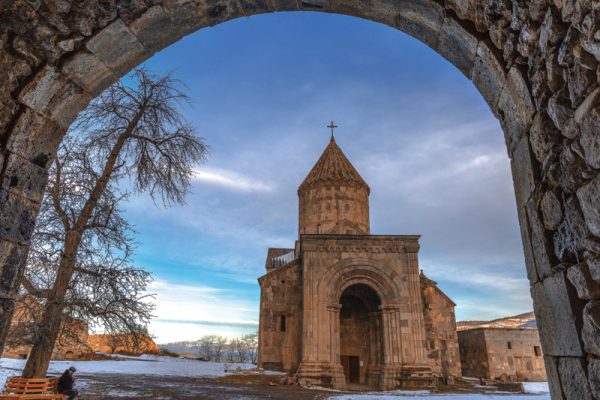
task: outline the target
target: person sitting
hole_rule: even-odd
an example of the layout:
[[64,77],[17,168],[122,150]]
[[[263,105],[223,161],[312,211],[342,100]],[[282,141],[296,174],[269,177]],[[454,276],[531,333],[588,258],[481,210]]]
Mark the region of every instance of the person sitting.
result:
[[71,367],[66,370],[59,379],[58,384],[58,393],[63,395],[68,396],[68,400],[73,400],[77,398],[78,394],[77,390],[74,389],[75,381],[74,374],[76,371],[76,367]]

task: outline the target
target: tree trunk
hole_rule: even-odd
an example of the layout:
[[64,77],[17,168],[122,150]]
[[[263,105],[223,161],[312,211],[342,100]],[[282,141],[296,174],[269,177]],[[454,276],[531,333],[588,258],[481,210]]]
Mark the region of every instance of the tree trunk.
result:
[[62,320],[63,303],[54,301],[48,303],[44,311],[43,317],[40,324],[40,328],[25,367],[22,373],[22,377],[27,378],[44,378],[48,369],[54,346],[60,332]]
[[45,306],[32,349],[28,358],[24,369],[22,373],[22,377],[27,378],[44,378],[47,372],[56,341],[60,333],[63,317],[64,300],[74,271],[77,251],[81,238],[79,234],[70,231],[65,241],[65,247],[63,251],[63,257],[59,266],[56,279],[53,288]]

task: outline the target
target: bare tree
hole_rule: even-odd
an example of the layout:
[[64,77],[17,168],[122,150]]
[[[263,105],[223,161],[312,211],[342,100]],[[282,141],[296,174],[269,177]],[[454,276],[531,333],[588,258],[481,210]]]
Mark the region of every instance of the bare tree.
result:
[[236,349],[236,340],[234,339],[230,339],[227,344],[227,362],[232,363],[236,362],[235,361]]
[[248,361],[253,364],[256,364],[257,360],[258,348],[258,333],[256,332],[254,333],[246,334],[242,336],[240,340],[244,343],[244,348],[245,346]]
[[214,360],[218,362],[220,362],[226,350],[227,342],[228,344],[228,339],[225,337],[217,335],[214,342],[213,349]]
[[[127,330],[140,321],[145,322],[150,314],[136,311],[130,318],[124,318],[132,308],[139,311],[143,289],[148,279],[148,274],[132,266],[129,261],[133,248],[130,227],[119,214],[118,203],[128,197],[119,188],[127,183],[133,192],[147,191],[153,199],[166,206],[182,203],[189,188],[194,165],[205,160],[207,147],[180,115],[178,106],[188,98],[178,89],[178,82],[169,76],[155,77],[143,69],[135,71],[128,85],[118,82],[104,92],[79,116],[70,133],[73,141],[65,143],[51,168],[47,193],[43,200],[43,212],[37,225],[48,232],[39,234],[40,261],[46,256],[49,262],[38,267],[49,271],[36,281],[24,279],[22,284],[29,293],[46,299],[33,346],[23,373],[23,377],[44,377],[65,312],[92,316],[99,319],[112,330]],[[124,302],[113,302],[123,293],[130,294]],[[71,297],[71,293],[86,293],[81,297]]]
[[246,345],[244,341],[239,338],[235,339],[234,339],[233,343],[235,348],[235,352],[238,358],[238,363],[243,363],[247,362],[248,356]]
[[209,361],[213,359],[214,352],[213,348],[215,344],[217,339],[217,335],[204,335],[200,340],[200,348],[202,357],[206,360]]

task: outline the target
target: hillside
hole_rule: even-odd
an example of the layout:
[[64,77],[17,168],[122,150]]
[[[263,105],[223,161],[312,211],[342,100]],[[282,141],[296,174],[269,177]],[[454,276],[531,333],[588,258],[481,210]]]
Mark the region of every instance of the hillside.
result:
[[537,329],[536,319],[533,311],[513,316],[503,318],[487,321],[457,321],[457,328],[458,331],[483,327],[502,328],[522,328]]

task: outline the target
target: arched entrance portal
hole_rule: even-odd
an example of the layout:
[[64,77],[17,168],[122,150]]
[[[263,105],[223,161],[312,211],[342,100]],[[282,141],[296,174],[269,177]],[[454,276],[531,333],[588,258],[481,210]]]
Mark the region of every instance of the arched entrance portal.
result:
[[340,346],[340,361],[343,368],[346,384],[351,385],[367,385],[374,388],[378,388],[379,382],[380,368],[383,356],[381,313],[379,309],[381,302],[376,292],[369,286],[362,284],[355,284],[345,289],[340,298],[340,322],[339,326]]

